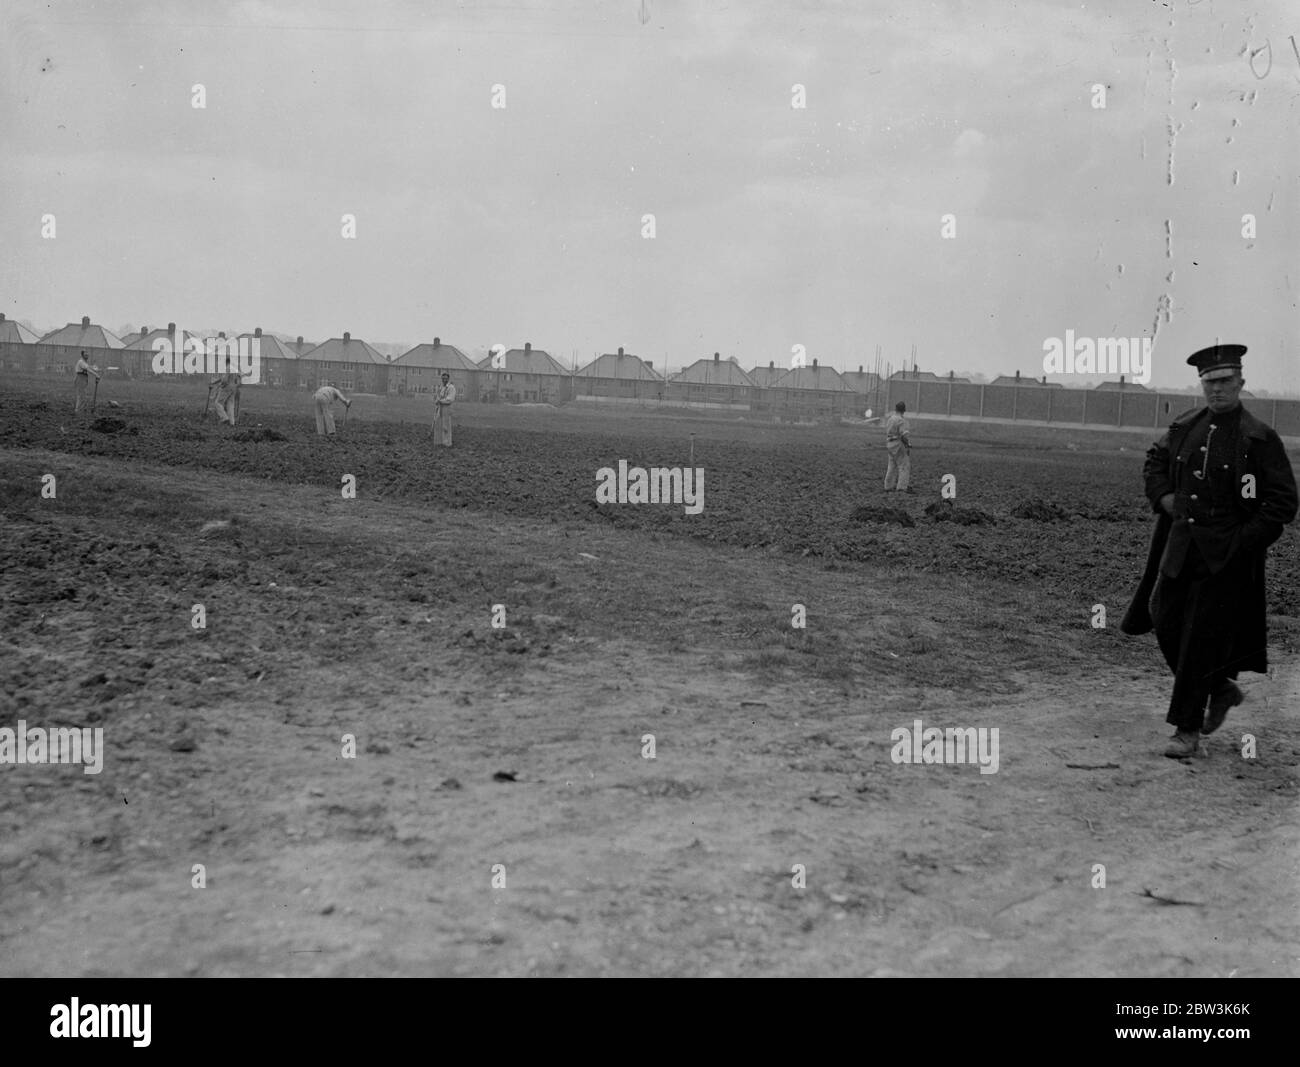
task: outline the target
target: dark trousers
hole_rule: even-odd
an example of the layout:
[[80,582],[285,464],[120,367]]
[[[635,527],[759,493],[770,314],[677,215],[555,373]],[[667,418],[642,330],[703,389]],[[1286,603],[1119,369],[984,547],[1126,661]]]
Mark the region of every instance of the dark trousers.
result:
[[1158,643],[1175,680],[1166,721],[1182,731],[1199,731],[1209,697],[1222,691],[1237,677],[1235,637],[1250,574],[1240,557],[1232,560],[1217,574],[1211,574],[1194,542],[1189,548],[1181,573],[1174,579],[1161,574],[1152,593],[1150,608]]

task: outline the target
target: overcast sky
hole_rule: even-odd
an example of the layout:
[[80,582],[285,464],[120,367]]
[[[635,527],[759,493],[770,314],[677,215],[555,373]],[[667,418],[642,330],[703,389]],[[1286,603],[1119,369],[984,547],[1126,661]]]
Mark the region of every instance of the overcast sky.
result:
[[[1300,59],[1290,38],[1300,21],[1283,0],[1167,0],[805,3],[553,0],[536,3],[368,0],[364,3],[195,0],[91,4],[2,0],[0,25],[0,311],[46,330],[87,315],[100,324],[270,330],[318,341],[344,332],[376,342],[446,341],[470,351],[531,342],[569,363],[623,346],[663,369],[718,351],[744,365],[789,364],[793,345],[840,369],[872,368],[877,344],[897,369],[916,345],[921,370],[1040,375],[1047,337],[1155,337],[1152,386],[1194,384],[1185,356],[1218,338],[1245,343],[1248,387],[1300,393],[1297,287],[1300,282]],[[43,215],[55,215],[57,237],[42,239]],[[356,216],[356,239],[342,237],[344,214]],[[941,236],[944,214],[955,215],[956,238]],[[805,86],[806,108],[792,108],[793,85]],[[1241,236],[1246,213],[1256,216],[1257,237]],[[1094,84],[1106,86],[1106,108],[1093,108]],[[644,214],[655,215],[655,238],[642,237]],[[192,107],[194,85],[204,86],[206,108]]]

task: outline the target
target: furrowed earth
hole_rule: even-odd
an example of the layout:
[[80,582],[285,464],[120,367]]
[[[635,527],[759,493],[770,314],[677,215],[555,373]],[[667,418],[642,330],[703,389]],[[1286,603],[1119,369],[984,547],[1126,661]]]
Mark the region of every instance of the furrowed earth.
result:
[[[913,496],[883,493],[884,450],[878,426],[780,426],[726,417],[462,405],[451,451],[434,446],[428,400],[358,397],[335,441],[318,440],[307,395],[246,388],[238,429],[202,422],[203,388],[104,381],[95,417],[72,416],[70,383],[9,376],[0,385],[0,651],[0,725],[102,727],[106,754],[99,775],[74,765],[0,765],[0,973],[7,975],[902,975],[1293,976],[1300,972],[1300,668],[1300,544],[1290,528],[1269,555],[1270,674],[1241,676],[1247,698],[1193,762],[1166,760],[1168,677],[1153,639],[1117,631],[1145,558],[1152,523],[1140,473],[1150,434],[916,421]],[[596,504],[597,470],[628,466],[704,468],[705,506]],[[925,726],[999,729],[999,767],[893,763],[892,730]],[[940,499],[943,476],[955,477],[956,500]]]

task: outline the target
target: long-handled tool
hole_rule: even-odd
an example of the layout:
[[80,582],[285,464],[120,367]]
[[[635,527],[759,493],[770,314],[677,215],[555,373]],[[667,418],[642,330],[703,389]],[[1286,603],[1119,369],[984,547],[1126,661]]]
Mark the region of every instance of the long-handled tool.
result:
[[92,401],[91,412],[94,413],[97,401],[97,392],[99,381],[99,377],[97,374],[95,381],[94,389],[92,395]]
[[202,417],[202,421],[206,421],[206,415],[209,408],[212,394],[212,386],[210,382],[207,391],[207,397],[205,401],[205,405]]
[[350,403],[345,404],[345,413],[342,425],[345,427],[347,422],[348,415],[350,411]]

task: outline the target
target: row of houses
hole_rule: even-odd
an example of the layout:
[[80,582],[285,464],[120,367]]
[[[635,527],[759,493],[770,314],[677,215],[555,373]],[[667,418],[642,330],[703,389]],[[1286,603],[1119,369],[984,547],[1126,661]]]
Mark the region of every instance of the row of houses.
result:
[[[330,382],[347,391],[404,396],[432,392],[446,372],[463,397],[484,402],[586,403],[611,405],[656,403],[747,411],[796,418],[861,414],[865,406],[880,411],[904,397],[913,411],[924,396],[931,411],[940,395],[949,414],[971,406],[986,387],[951,373],[945,377],[915,369],[897,371],[885,378],[862,368],[844,373],[814,361],[801,367],[757,366],[746,372],[735,359],[714,353],[671,375],[657,371],[651,362],[623,350],[601,355],[580,369],[567,369],[548,353],[530,344],[475,360],[438,337],[391,359],[348,332],[315,345],[302,339],[288,343],[259,329],[224,340],[259,342],[262,382],[273,387],[311,389]],[[121,338],[86,317],[40,337],[0,313],[0,360],[6,368],[70,373],[82,349],[111,374],[143,379],[152,377],[157,343],[166,338],[177,351],[176,325],[138,331]],[[1020,376],[1019,372],[988,383],[988,387],[1055,391],[1063,386]],[[1121,379],[1096,386],[1100,392],[1151,393],[1144,386]],[[184,330],[184,342],[205,340]],[[1057,411],[1072,410],[1069,404],[1057,404]]]
[[[752,410],[797,409],[811,414],[849,414],[859,410],[861,396],[881,390],[879,377],[861,370],[846,375],[817,363],[797,368],[756,368],[746,373],[736,361],[715,353],[670,376],[655,369],[651,362],[623,350],[601,355],[580,369],[567,369],[547,352],[526,342],[522,348],[498,351],[477,361],[438,337],[391,359],[349,333],[317,344],[284,341],[259,329],[219,340],[259,342],[262,380],[269,386],[312,389],[328,381],[347,391],[414,396],[435,390],[446,372],[463,396],[483,401],[559,403],[575,400],[600,403],[660,401],[698,406],[722,406]],[[154,376],[153,364],[159,341],[167,339],[173,351],[201,338],[187,330],[178,342],[175,323],[154,330],[147,327],[121,338],[86,317],[38,338],[28,329],[0,314],[0,350],[5,366],[30,371],[70,372],[83,349],[112,374],[141,379]]]

